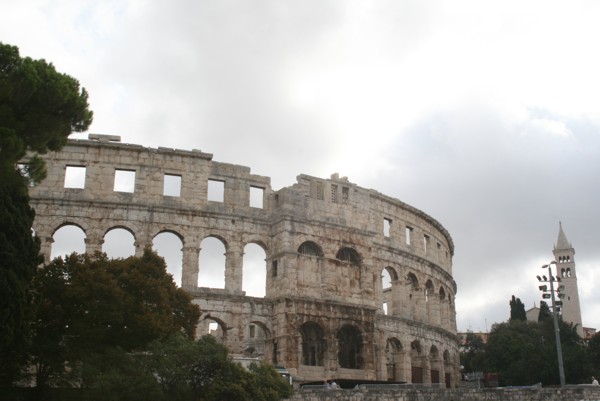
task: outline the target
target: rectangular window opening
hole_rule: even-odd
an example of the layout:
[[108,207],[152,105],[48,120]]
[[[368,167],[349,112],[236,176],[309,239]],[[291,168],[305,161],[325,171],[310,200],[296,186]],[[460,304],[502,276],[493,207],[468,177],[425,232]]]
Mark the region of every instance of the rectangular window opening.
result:
[[65,171],[65,177],[64,188],[75,188],[82,189],[85,187],[85,183],[86,167],[84,166],[71,166],[67,165]]
[[164,196],[180,197],[181,193],[181,185],[182,179],[180,175],[164,174],[163,193]]
[[423,238],[424,253],[428,253],[429,247],[430,237],[428,235],[424,235]]
[[319,200],[324,200],[324,192],[323,183],[319,182],[317,182],[316,185],[316,198]]
[[264,188],[258,187],[250,186],[250,207],[258,208],[262,209],[263,207],[264,195]]
[[114,192],[122,192],[133,193],[135,188],[135,171],[129,170],[124,170],[116,169],[115,171]]
[[384,236],[389,238],[390,236],[390,232],[392,221],[391,219],[385,218],[383,220],[383,234]]
[[411,234],[414,228],[407,226],[405,230],[406,244],[407,245],[411,245]]
[[272,261],[272,277],[277,277],[278,273],[278,264],[277,260],[273,260],[275,261]]
[[347,187],[342,187],[342,199],[343,203],[348,203],[349,197],[349,188]]
[[338,203],[338,186],[333,184],[331,186],[331,202],[334,203]]
[[209,201],[224,202],[224,192],[225,182],[220,180],[208,179],[208,189],[207,200]]

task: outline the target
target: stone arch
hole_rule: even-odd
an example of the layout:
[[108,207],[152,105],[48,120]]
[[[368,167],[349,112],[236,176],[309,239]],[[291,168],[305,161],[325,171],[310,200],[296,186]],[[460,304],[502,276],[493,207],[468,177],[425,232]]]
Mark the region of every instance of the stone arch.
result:
[[385,350],[386,374],[385,379],[392,382],[397,381],[405,381],[404,362],[404,357],[403,348],[400,340],[394,337],[387,338]]
[[424,357],[421,344],[419,340],[414,340],[411,344],[410,354],[411,366],[411,383],[424,383]]
[[440,286],[438,294],[439,304],[440,326],[448,329],[449,323],[449,305],[447,301],[446,292],[443,286]]
[[443,354],[444,378],[445,387],[447,388],[451,388],[453,384],[453,364],[452,359],[448,350],[444,350]]
[[243,254],[242,271],[242,290],[249,296],[264,297],[266,292],[266,282],[267,270],[266,265],[267,255],[266,246],[261,242],[248,242],[244,247]]
[[381,276],[381,303],[384,314],[389,315],[397,314],[396,307],[399,301],[395,299],[398,294],[398,288],[397,278],[398,276],[395,269],[391,266],[387,266],[382,269]]
[[183,237],[177,231],[165,229],[158,232],[152,239],[152,247],[155,252],[164,258],[168,273],[172,275],[174,280],[178,287],[181,287],[182,283],[183,253],[183,245],[184,247]]
[[308,366],[323,366],[326,352],[326,345],[324,331],[320,325],[313,321],[309,321],[302,324],[299,329],[301,337],[301,364]]
[[424,296],[426,308],[427,321],[432,324],[439,325],[440,321],[439,306],[439,297],[435,290],[432,280],[428,279],[425,284],[424,292]]
[[312,241],[304,241],[298,248],[297,252],[302,255],[309,256],[323,257],[324,255],[322,248],[316,243]]
[[410,319],[420,320],[422,313],[419,312],[422,307],[422,296],[419,285],[419,281],[417,277],[413,272],[409,272],[406,277],[406,285],[408,288],[407,294],[407,298],[405,303],[406,307],[406,316]]
[[226,256],[228,245],[226,241],[219,235],[210,234],[201,239],[198,258],[198,272],[197,287],[220,288],[225,288],[225,277],[227,260]]
[[56,228],[54,228],[51,234],[52,235],[54,235],[57,231],[63,227],[68,226],[73,226],[77,227],[83,231],[86,234],[89,229],[89,225],[84,222],[82,222],[75,220],[65,220],[61,219],[55,224],[52,225]]
[[358,252],[353,248],[347,247],[343,247],[338,250],[336,257],[337,260],[359,266],[362,264],[362,258]]
[[42,243],[42,246],[49,245],[50,249],[45,251],[49,258],[48,260],[68,255],[74,252],[80,253],[84,253],[88,250],[86,244],[87,236],[86,231],[79,224],[67,222],[64,222],[52,232],[51,240],[47,244]]
[[229,329],[227,325],[223,319],[219,317],[209,314],[207,314],[200,319],[196,329],[196,338],[199,338],[207,334],[211,335],[215,337],[219,343],[226,344],[227,342],[227,333]]
[[442,380],[444,373],[443,367],[444,368],[442,359],[437,347],[434,345],[432,345],[429,352],[430,372],[430,383],[442,383]]
[[338,363],[341,368],[354,369],[362,369],[364,365],[363,348],[363,337],[360,329],[356,326],[349,324],[345,324],[337,331],[336,336],[338,344]]
[[267,344],[269,341],[271,336],[270,331],[264,322],[257,320],[251,320],[249,323],[244,336],[245,340],[243,344],[243,354],[247,357],[254,357],[265,358],[267,351]]
[[116,224],[105,230],[103,238],[104,240],[102,244],[102,251],[107,254],[108,257],[113,258],[126,258],[130,256],[135,256],[136,252],[136,236],[135,231],[127,226],[119,224]]

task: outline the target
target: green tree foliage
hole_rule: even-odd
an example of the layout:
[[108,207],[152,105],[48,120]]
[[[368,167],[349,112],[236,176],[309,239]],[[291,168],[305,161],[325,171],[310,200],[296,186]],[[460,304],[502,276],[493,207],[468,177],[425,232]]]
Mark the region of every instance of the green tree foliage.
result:
[[226,347],[218,343],[214,337],[207,335],[195,342],[176,334],[165,340],[152,342],[145,353],[139,355],[143,368],[151,377],[155,377],[160,384],[164,399],[171,401],[209,401],[213,400],[234,401],[275,401],[290,397],[292,393],[292,389],[270,364],[253,364],[248,371],[230,359]]
[[39,240],[32,235],[31,229],[34,217],[34,211],[28,205],[28,196],[23,178],[15,169],[4,174],[5,179],[0,181],[0,362],[0,386],[6,387],[18,378],[19,368],[28,343],[28,323],[31,317],[30,302],[30,283],[37,267],[42,261],[39,255]]
[[149,401],[172,400],[164,397],[159,384],[155,377],[143,369],[139,362],[139,355],[126,352],[118,347],[111,347],[86,355],[75,365],[70,373],[73,383],[77,383],[81,389],[81,399],[88,401]]
[[482,338],[478,335],[472,332],[468,332],[466,336],[466,340],[464,345],[461,350],[460,357],[461,364],[464,368],[466,372],[484,371],[484,360],[485,354],[484,349],[485,347]]
[[[539,322],[533,322],[517,320],[495,325],[490,334],[485,350],[486,357],[485,364],[486,371],[499,373],[502,385],[531,385],[540,382],[545,385],[556,385],[560,383],[559,377],[554,328],[552,319]],[[560,321],[561,342],[566,382],[575,384],[584,382],[589,375],[589,366],[585,349],[574,327]]]
[[538,317],[538,322],[544,322],[542,321],[552,320],[552,314],[547,303],[545,301],[541,301],[540,304],[540,309]]
[[[73,132],[85,131],[91,123],[93,114],[88,108],[88,95],[76,79],[56,71],[53,65],[43,60],[34,60],[28,57],[22,59],[17,47],[0,43],[0,161],[3,172],[14,170],[15,164],[24,157],[27,150],[44,154],[47,150],[58,150],[65,144],[69,135]],[[38,171],[32,178],[41,178]],[[33,164],[39,169],[41,165],[37,162]]]
[[35,279],[37,318],[33,328],[32,361],[36,367],[38,387],[64,380],[64,361],[76,364],[86,356],[95,353],[103,353],[106,349],[119,348],[127,352],[142,349],[153,340],[167,338],[170,334],[182,332],[189,338],[193,338],[196,323],[199,317],[199,310],[185,291],[176,287],[171,276],[167,274],[164,260],[147,248],[141,258],[109,259],[104,254],[88,255],[73,254],[63,259],[59,257],[39,272]]
[[594,377],[600,377],[600,332],[597,333],[589,340],[587,349],[590,363],[594,373]]
[[510,321],[518,320],[525,321],[527,320],[525,309],[525,307],[521,300],[513,295],[509,303],[510,305]]
[[[39,255],[39,241],[30,233],[35,212],[29,207],[28,187],[30,180],[34,182],[45,178],[45,169],[43,163],[35,154],[58,149],[63,146],[71,132],[86,130],[92,119],[92,113],[88,108],[87,94],[75,79],[57,72],[52,65],[44,61],[20,57],[18,48],[0,42],[0,289],[0,385],[5,386],[17,379],[18,366],[27,344],[27,331],[30,315],[30,284],[37,265],[41,262]],[[25,155],[27,150],[32,151],[34,155],[23,169],[27,177],[23,177],[17,164]]]
[[292,393],[292,388],[271,365],[264,363],[253,364],[249,367],[253,378],[253,386],[255,390],[252,397],[252,401],[275,401],[291,397]]

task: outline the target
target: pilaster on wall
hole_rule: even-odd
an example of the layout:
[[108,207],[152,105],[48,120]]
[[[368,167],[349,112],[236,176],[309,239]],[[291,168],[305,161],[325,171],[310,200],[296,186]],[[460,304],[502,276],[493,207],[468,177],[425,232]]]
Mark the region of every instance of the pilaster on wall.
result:
[[42,237],[40,243],[40,252],[43,256],[44,260],[43,264],[48,264],[51,260],[51,251],[54,240],[52,237]]
[[86,233],[86,236],[84,240],[86,247],[86,253],[93,255],[94,253],[98,252],[102,252],[102,248],[104,243],[104,239],[102,233],[97,230],[88,230],[91,232]]
[[226,252],[225,283],[225,289],[234,292],[242,292],[243,272],[243,251],[242,244],[237,242],[228,243],[228,248]]
[[199,259],[199,253],[201,248],[196,246],[190,245],[184,245],[182,249],[183,256],[182,257],[182,287],[185,289],[192,289],[198,287]]

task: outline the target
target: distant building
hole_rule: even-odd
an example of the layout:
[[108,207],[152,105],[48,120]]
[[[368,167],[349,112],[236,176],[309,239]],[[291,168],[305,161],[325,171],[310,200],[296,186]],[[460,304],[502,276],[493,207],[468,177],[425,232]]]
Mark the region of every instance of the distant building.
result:
[[584,338],[580,305],[577,282],[576,267],[574,257],[575,251],[571,244],[567,238],[559,221],[559,230],[557,242],[553,251],[556,263],[556,271],[554,272],[561,280],[558,284],[565,287],[560,292],[566,294],[562,300],[564,305],[560,308],[563,321],[570,323],[576,326],[576,330],[580,337]]
[[539,317],[540,309],[540,308],[535,305],[535,302],[533,307],[526,311],[526,315],[527,321],[533,321],[537,322]]

